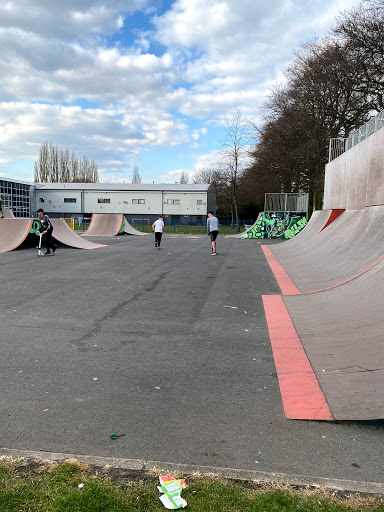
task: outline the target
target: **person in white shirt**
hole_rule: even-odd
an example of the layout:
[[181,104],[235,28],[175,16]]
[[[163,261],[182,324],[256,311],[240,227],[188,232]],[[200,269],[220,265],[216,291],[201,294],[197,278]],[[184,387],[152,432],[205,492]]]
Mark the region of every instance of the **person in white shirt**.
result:
[[160,247],[162,235],[164,231],[164,224],[163,217],[161,214],[158,219],[153,223],[152,228],[155,233],[155,248],[160,249]]

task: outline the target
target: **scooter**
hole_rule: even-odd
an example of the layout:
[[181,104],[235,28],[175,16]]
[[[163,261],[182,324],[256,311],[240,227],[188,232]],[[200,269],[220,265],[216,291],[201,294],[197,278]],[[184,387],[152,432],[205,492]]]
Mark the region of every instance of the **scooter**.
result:
[[41,250],[42,239],[42,235],[43,234],[39,233],[39,241],[38,252],[38,256],[42,256],[43,254],[43,252]]

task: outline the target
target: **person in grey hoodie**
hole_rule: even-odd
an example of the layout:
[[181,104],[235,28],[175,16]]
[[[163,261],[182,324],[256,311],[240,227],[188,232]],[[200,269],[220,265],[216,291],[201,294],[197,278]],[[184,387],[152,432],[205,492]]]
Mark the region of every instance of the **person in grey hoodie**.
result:
[[212,251],[211,255],[217,255],[216,248],[216,239],[219,232],[219,222],[217,218],[214,214],[212,210],[208,213],[207,226],[207,233],[209,237],[210,235],[212,247]]

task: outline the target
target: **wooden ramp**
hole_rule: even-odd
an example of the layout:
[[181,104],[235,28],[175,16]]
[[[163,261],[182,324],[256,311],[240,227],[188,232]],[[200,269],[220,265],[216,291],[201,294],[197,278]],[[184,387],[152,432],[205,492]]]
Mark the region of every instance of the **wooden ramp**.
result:
[[384,277],[384,206],[374,206],[364,210],[348,211],[339,216],[335,221],[315,236],[300,244],[296,240],[294,252],[290,241],[271,247],[271,253],[279,258],[281,270],[287,270],[285,279],[291,279],[291,289],[282,281],[287,291],[283,296],[263,296],[268,327],[286,416],[293,419],[332,420],[376,420],[384,418],[384,354],[383,350],[384,312],[382,301]]
[[124,214],[92,214],[92,218],[88,230],[81,236],[112,237],[118,235],[122,227],[124,219]]
[[297,243],[293,245],[289,242],[263,248],[269,260],[267,252],[271,251],[301,293],[308,293],[327,289],[344,283],[367,271],[384,257],[384,210],[384,206],[374,206],[363,210],[347,211],[343,213],[327,227],[310,240],[305,240],[301,244],[299,234]]
[[19,247],[28,235],[32,226],[33,219],[16,218],[0,218],[0,253],[8,252]]
[[52,235],[56,240],[65,245],[74,248],[91,250],[107,246],[102,244],[96,244],[92,242],[88,241],[75,233],[71,230],[67,224],[64,219],[50,219],[52,223],[53,227],[53,231]]
[[132,226],[125,217],[124,226],[124,232],[129,235],[135,235],[139,236],[148,235],[151,233],[147,233],[139,231],[133,227]]

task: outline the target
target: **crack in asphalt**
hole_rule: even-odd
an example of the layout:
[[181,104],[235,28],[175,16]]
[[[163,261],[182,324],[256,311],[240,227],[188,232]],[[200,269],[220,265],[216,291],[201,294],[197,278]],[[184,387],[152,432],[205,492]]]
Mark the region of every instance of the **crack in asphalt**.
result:
[[84,335],[79,338],[75,340],[70,341],[70,343],[78,347],[79,351],[86,352],[90,350],[86,345],[86,342],[94,336],[96,332],[98,332],[105,321],[110,319],[114,316],[124,307],[133,302],[137,300],[142,296],[155,290],[155,289],[165,277],[165,276],[171,272],[170,270],[163,272],[148,286],[136,293],[129,299],[118,304],[110,309],[108,313],[105,314],[96,321],[93,324]]

